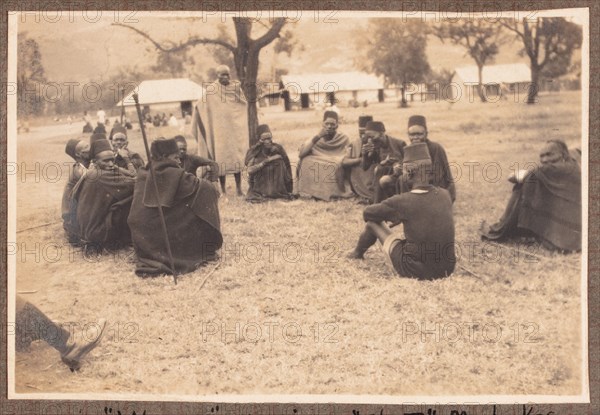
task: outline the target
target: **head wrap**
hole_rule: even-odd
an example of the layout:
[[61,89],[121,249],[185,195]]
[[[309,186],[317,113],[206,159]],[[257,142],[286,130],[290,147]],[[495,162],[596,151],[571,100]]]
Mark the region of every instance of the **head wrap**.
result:
[[271,133],[271,131],[268,125],[266,124],[262,124],[258,126],[256,131],[257,135],[257,136],[260,140],[260,138],[263,133]]
[[218,74],[226,72],[226,73],[230,74],[230,68],[226,65],[219,65],[216,69],[216,73]]
[[424,116],[420,115],[414,115],[409,118],[408,123],[408,128],[412,127],[410,126],[418,125],[424,127],[426,131],[427,130],[426,119]]
[[127,138],[127,132],[125,128],[123,126],[119,125],[115,125],[111,131],[111,139],[112,139],[119,135],[124,136],[122,137]]
[[187,145],[187,141],[185,137],[182,135],[176,135],[173,139],[177,142],[181,142]]
[[369,115],[365,115],[363,116],[359,116],[358,122],[359,126],[359,128],[365,128],[368,122],[373,121],[373,116]]
[[76,139],[71,139],[66,143],[65,153],[71,157],[71,158],[75,159],[76,155],[76,148],[77,144],[82,140]]
[[177,142],[174,138],[168,139],[161,137],[154,140],[151,144],[151,154],[154,159],[158,159],[173,154],[178,153],[179,149],[178,150]]
[[96,132],[98,133],[93,133],[90,137],[90,145],[94,144],[92,143],[99,140],[104,140],[106,139],[106,135],[104,133],[100,133]]
[[96,158],[96,156],[100,153],[104,151],[112,151],[112,148],[110,143],[106,138],[102,138],[91,142],[90,149],[90,155],[92,158]]
[[370,121],[366,123],[365,131],[366,130],[368,130],[380,132],[385,132],[385,127],[383,123],[384,122],[374,121]]
[[324,121],[328,118],[334,118],[337,122],[338,120],[338,114],[334,111],[326,111],[324,112],[323,121]]
[[431,162],[430,154],[426,143],[417,143],[415,144],[411,144],[404,147],[404,157],[403,162],[406,163]]
[[548,139],[547,144],[552,145],[558,149],[561,154],[562,158],[565,160],[569,160],[571,157],[567,146],[565,142],[561,140],[556,139],[554,140],[549,140]]

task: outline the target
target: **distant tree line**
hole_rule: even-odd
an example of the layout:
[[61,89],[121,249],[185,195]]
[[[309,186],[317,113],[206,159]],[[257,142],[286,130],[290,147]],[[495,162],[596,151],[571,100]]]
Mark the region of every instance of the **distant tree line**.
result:
[[[197,82],[203,82],[203,76],[194,72],[195,59],[190,50],[198,44],[207,47],[217,63],[228,65],[240,81],[249,102],[249,126],[250,138],[257,124],[256,103],[259,97],[257,87],[260,82],[277,81],[287,70],[276,66],[276,57],[280,52],[290,55],[298,44],[291,30],[283,30],[285,25],[292,25],[282,18],[274,20],[263,26],[263,34],[252,39],[253,26],[261,26],[246,18],[234,18],[235,39],[229,34],[225,25],[220,25],[214,38],[191,37],[182,43],[161,43],[139,29],[124,25],[152,43],[157,51],[155,64],[146,69],[134,67],[120,68],[106,79],[96,82],[87,97],[82,92],[82,84],[71,96],[63,85],[62,99],[52,99],[56,94],[56,88],[46,76],[38,43],[24,32],[18,35],[17,92],[17,115],[24,117],[45,114],[77,114],[100,107],[110,109],[141,80],[188,77]],[[383,76],[386,82],[401,88],[409,83],[435,82],[449,83],[453,73],[447,69],[432,70],[427,58],[426,51],[428,36],[435,36],[442,41],[462,46],[479,69],[479,97],[485,102],[481,77],[484,66],[493,63],[502,46],[513,38],[522,44],[520,55],[529,57],[533,87],[528,89],[528,103],[535,103],[540,80],[546,78],[555,79],[571,71],[580,72],[580,62],[572,62],[573,51],[581,47],[582,31],[580,26],[561,17],[540,17],[522,20],[500,19],[495,21],[470,19],[432,24],[419,21],[385,18],[370,19],[368,26],[358,33],[356,47],[365,52],[356,64],[364,70]],[[259,57],[261,49],[273,42],[275,55],[270,76],[276,79],[258,79]],[[214,80],[214,68],[210,68],[206,79]]]
[[357,38],[357,47],[365,51],[366,59],[360,61],[359,65],[364,69],[384,77],[388,84],[395,84],[401,88],[408,83],[416,83],[438,81],[448,76],[448,73],[432,72],[425,52],[428,35],[434,35],[442,41],[462,46],[469,57],[474,61],[478,68],[478,95],[484,103],[486,99],[483,89],[482,74],[484,66],[493,63],[502,46],[514,38],[523,45],[519,54],[528,57],[530,61],[532,87],[528,89],[527,103],[535,103],[541,79],[546,78],[555,79],[578,67],[571,65],[573,51],[581,47],[582,39],[582,30],[580,26],[562,17],[539,17],[534,19],[498,19],[494,21],[487,19],[456,19],[434,24],[430,24],[416,20],[408,20],[384,18],[371,19],[368,25]]

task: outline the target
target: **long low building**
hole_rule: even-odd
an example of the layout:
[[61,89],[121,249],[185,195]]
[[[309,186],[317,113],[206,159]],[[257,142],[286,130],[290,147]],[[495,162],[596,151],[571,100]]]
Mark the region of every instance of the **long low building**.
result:
[[382,79],[374,75],[361,72],[345,72],[341,73],[318,73],[298,75],[285,75],[281,77],[279,87],[285,110],[288,111],[294,108],[304,109],[317,105],[324,105],[328,103],[335,103],[343,106],[357,104],[379,102],[384,102],[384,83]]
[[[502,94],[515,93],[525,90],[531,84],[531,72],[529,67],[523,63],[516,63],[512,64],[492,65],[484,66],[482,72],[482,82],[486,96],[497,96]],[[455,100],[466,99],[469,97],[477,97],[477,86],[479,82],[478,67],[475,65],[456,68],[451,83],[446,94],[451,95],[444,98]]]
[[172,79],[150,80],[142,81],[135,90],[131,92],[115,105],[119,107],[123,106],[130,110],[135,104],[132,93],[137,92],[140,105],[144,110],[153,113],[172,113],[179,117],[184,117],[184,112],[191,115],[194,103],[202,97],[202,86],[194,82],[187,78],[176,78]]

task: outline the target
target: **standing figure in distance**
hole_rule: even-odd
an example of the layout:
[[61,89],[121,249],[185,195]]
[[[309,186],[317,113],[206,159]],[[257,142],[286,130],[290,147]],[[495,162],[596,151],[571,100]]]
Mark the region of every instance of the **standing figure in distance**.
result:
[[202,98],[195,104],[192,125],[192,133],[197,141],[199,155],[216,161],[219,166],[219,177],[222,193],[226,194],[226,174],[233,174],[235,179],[237,195],[243,196],[241,185],[241,172],[244,165],[244,158],[249,145],[248,128],[247,104],[239,82],[230,82],[230,69],[225,65],[219,65],[217,69],[217,81],[206,86]]

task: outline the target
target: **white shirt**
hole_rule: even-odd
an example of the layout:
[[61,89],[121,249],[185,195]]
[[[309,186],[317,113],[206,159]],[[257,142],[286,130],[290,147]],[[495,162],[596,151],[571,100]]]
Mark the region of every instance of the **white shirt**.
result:
[[106,114],[104,110],[98,110],[97,113],[98,122],[99,122],[103,124],[105,123],[105,120]]

